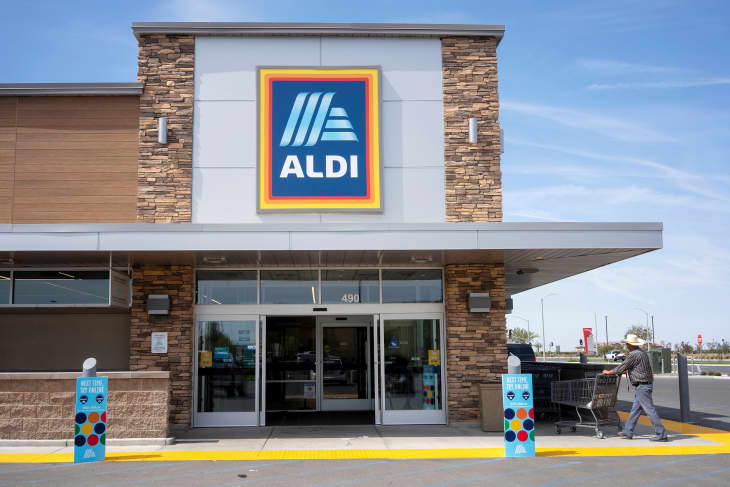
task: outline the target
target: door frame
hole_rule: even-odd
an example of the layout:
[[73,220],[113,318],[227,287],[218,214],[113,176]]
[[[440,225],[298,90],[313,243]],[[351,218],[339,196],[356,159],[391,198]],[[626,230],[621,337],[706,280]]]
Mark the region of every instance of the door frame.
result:
[[[193,390],[192,423],[193,427],[219,427],[242,426],[255,426],[260,424],[259,415],[260,409],[259,386],[261,376],[260,371],[261,340],[259,322],[259,315],[245,314],[216,315],[196,314],[194,327],[193,360]],[[200,353],[199,346],[200,327],[202,322],[211,322],[214,321],[231,321],[236,322],[251,321],[255,322],[255,378],[254,411],[236,412],[198,412],[199,397],[198,377]]]
[[[373,387],[371,376],[372,369],[370,349],[372,332],[375,325],[372,315],[346,315],[347,320],[337,321],[335,316],[319,316],[316,323],[317,391],[317,411],[367,411],[374,409]],[[367,399],[324,399],[324,386],[323,361],[324,353],[323,328],[366,328],[366,342],[365,347],[366,351],[367,383]]]
[[[380,392],[381,403],[379,408],[382,416],[382,424],[388,425],[403,424],[447,424],[447,406],[448,402],[446,382],[446,359],[445,326],[444,313],[382,313],[380,317],[379,327],[380,369],[379,374],[381,379]],[[439,334],[440,352],[440,379],[442,398],[440,410],[386,410],[385,393],[385,356],[384,327],[385,321],[394,319],[410,319],[439,320],[440,326]]]

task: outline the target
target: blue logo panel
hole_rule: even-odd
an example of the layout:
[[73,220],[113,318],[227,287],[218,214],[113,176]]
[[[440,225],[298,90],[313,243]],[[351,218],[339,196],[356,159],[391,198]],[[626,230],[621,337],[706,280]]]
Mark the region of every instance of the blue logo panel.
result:
[[108,377],[82,377],[77,379],[76,386],[76,407],[74,431],[74,462],[79,463],[99,461],[105,459],[105,447],[107,431],[107,419],[106,415],[107,407]]
[[533,403],[532,374],[502,374],[503,411],[504,425],[505,457],[535,457],[535,450],[534,412]]
[[368,196],[367,122],[366,83],[361,80],[274,80],[271,86],[271,197],[316,198],[338,197],[363,198]]

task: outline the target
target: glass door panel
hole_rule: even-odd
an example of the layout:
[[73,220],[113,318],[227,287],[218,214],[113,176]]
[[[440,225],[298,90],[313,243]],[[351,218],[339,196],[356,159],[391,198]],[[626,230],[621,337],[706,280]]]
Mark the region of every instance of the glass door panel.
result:
[[257,386],[258,366],[257,362],[258,340],[258,317],[248,319],[212,319],[198,321],[196,344],[196,402],[194,422],[195,426],[236,426],[257,424]]
[[321,332],[322,342],[322,410],[362,410],[373,409],[370,379],[370,355],[369,338],[370,324],[364,323],[357,326],[323,323]]
[[445,424],[443,402],[444,391],[441,361],[441,317],[430,315],[417,316],[409,315],[383,315],[382,320],[381,356],[383,363],[383,382],[382,386],[383,402],[383,424]]
[[267,316],[266,324],[266,411],[317,410],[316,342],[316,318],[309,316],[279,317]]

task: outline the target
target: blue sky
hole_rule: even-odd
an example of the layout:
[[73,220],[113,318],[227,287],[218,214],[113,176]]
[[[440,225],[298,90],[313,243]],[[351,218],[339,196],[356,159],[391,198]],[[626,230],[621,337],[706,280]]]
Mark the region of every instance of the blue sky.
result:
[[[682,1],[442,2],[425,1],[313,2],[278,1],[256,2],[209,1],[43,2],[3,2],[0,82],[134,81],[136,76],[136,42],[130,30],[131,21],[351,21],[506,24],[506,34],[498,50],[502,125],[507,139],[503,158],[504,216],[506,221],[663,221],[665,249],[515,296],[515,314],[530,320],[533,330],[540,324],[539,297],[557,292],[545,301],[546,338],[565,349],[576,344],[582,327],[593,326],[595,314],[599,322],[599,339],[604,340],[603,316],[608,314],[609,338],[618,340],[627,326],[645,322],[644,310],[654,316],[658,341],[694,340],[702,332],[706,341],[730,337],[730,245],[730,3],[719,1]],[[508,326],[525,326],[521,320],[510,316]]]

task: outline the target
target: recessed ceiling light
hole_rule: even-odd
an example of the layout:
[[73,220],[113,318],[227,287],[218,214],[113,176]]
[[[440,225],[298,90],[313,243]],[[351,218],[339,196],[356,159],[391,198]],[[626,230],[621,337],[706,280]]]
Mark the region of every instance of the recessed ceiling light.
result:
[[535,268],[521,268],[516,271],[517,276],[518,275],[529,274],[533,274],[539,272],[539,269]]
[[204,256],[202,260],[206,263],[211,264],[221,264],[225,263],[227,259],[226,258],[225,256]]

